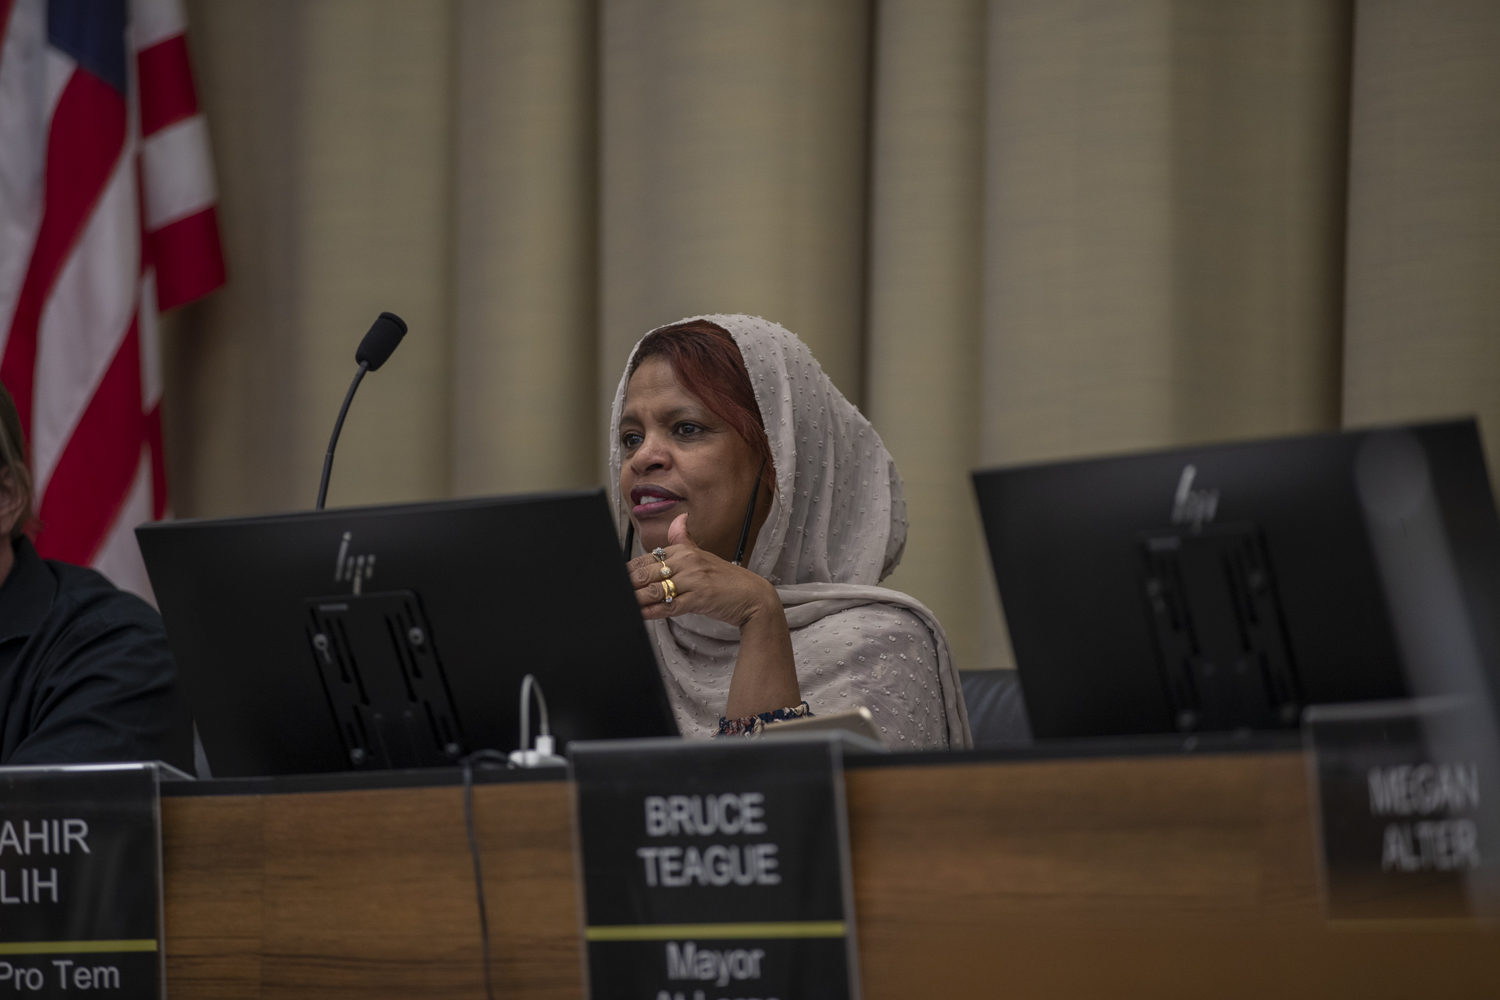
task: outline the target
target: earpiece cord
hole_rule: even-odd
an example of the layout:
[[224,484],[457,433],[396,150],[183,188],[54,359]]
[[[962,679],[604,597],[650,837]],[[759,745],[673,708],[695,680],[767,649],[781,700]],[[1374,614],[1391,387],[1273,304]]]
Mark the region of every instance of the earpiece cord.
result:
[[742,563],[752,524],[753,518],[765,467],[765,460],[758,472],[756,482],[747,506],[738,544],[732,564],[736,566],[742,565]]

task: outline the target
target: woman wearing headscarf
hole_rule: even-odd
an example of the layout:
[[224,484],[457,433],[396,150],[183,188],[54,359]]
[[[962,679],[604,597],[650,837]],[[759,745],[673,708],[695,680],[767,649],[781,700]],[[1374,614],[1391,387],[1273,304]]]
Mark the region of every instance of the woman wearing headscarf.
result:
[[780,325],[744,315],[708,315],[657,328],[636,344],[621,380],[612,411],[610,457],[617,525],[628,540],[638,536],[643,553],[628,564],[680,728],[686,736],[753,734],[775,720],[868,707],[886,745],[899,749],[966,747],[972,743],[960,686],[942,627],[926,606],[907,595],[877,586],[900,562],[907,533],[901,481],[891,457],[867,419],[835,388],[802,341]]

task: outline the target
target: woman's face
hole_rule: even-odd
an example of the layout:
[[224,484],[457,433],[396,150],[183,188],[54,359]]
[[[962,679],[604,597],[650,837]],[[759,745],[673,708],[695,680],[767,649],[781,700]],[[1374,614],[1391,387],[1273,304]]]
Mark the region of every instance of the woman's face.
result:
[[[750,445],[679,382],[668,360],[658,356],[644,360],[629,380],[620,425],[623,456],[619,487],[630,510],[644,550],[667,545],[668,528],[679,515],[688,514],[687,526],[696,544],[728,561],[734,557],[746,506],[760,469]],[[758,503],[747,555],[769,510],[769,504]],[[770,492],[763,485],[762,498]]]

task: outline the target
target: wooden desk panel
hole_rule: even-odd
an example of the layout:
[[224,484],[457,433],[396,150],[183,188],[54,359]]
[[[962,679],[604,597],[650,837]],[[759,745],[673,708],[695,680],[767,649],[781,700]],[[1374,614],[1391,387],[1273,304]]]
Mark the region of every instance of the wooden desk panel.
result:
[[[855,769],[847,775],[864,996],[870,1000],[962,994],[1025,997],[1477,996],[1500,991],[1500,936],[1488,932],[1411,927],[1356,931],[1331,929],[1322,918],[1302,755],[1288,754],[1130,758]],[[477,915],[459,787],[164,799],[169,989],[174,997],[483,997]],[[581,987],[567,785],[561,783],[485,784],[475,788],[476,829],[482,846],[497,992],[504,997],[577,998]]]
[[[461,787],[449,787],[243,797],[163,799],[168,981],[173,998],[336,997],[483,996],[480,940],[472,866],[464,830]],[[577,998],[581,988],[567,785],[560,783],[480,785],[475,790],[475,827],[482,851],[497,991],[506,996]]]
[[162,799],[163,855],[168,988],[172,996],[240,997],[259,996],[262,944],[263,799],[259,797],[189,798]]
[[1009,997],[1383,997],[1500,995],[1500,936],[1478,930],[1415,925],[1374,930],[1333,929],[1323,918],[1303,757],[1292,754],[1071,761],[963,768],[876,770],[850,773],[850,808],[862,965],[869,1000],[930,995],[1005,995]]

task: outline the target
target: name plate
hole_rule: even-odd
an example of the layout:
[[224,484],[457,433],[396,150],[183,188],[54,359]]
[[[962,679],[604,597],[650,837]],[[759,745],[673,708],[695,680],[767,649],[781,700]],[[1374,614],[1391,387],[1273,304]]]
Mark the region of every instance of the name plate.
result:
[[670,740],[572,743],[569,750],[575,781],[575,831],[584,892],[585,975],[592,1000],[799,1000],[803,998],[857,997],[857,967],[842,763],[842,741],[832,734],[776,741],[728,740],[701,742]]
[[114,998],[157,998],[164,997],[158,764],[0,768],[0,995],[76,998],[97,993]]
[[1433,700],[1310,707],[1305,726],[1313,755],[1327,912],[1330,919],[1461,919],[1473,916],[1500,847],[1486,815],[1494,811],[1494,763],[1488,750],[1494,736],[1484,736],[1485,715],[1452,701]]

